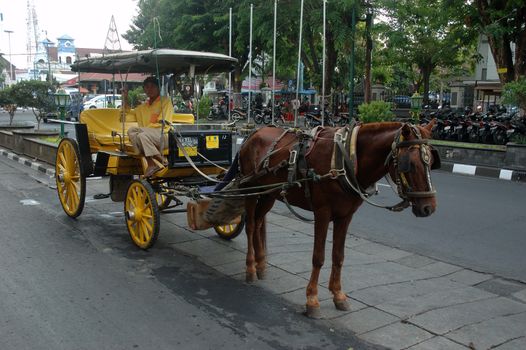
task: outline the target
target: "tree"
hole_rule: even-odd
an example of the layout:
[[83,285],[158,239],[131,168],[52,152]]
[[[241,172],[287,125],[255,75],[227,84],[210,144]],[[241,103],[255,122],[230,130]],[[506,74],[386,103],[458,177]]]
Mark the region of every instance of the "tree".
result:
[[51,94],[54,92],[54,87],[47,82],[34,80],[23,80],[12,86],[11,95],[12,93],[13,98],[17,105],[31,108],[37,121],[37,129],[39,129],[42,119],[49,113],[53,111],[55,107],[53,98]]
[[394,2],[389,0],[384,0],[383,2],[391,32],[386,34],[388,46],[398,61],[403,62],[409,67],[415,65],[421,73],[423,89],[419,89],[419,84],[415,85],[415,90],[423,90],[424,104],[429,102],[430,77],[436,67],[452,67],[461,64],[461,59],[469,55],[468,49],[476,37],[475,31],[464,23],[466,16],[470,14],[471,8],[462,0],[440,0],[433,2],[421,0],[402,0]]
[[9,125],[13,125],[12,124],[17,108],[17,104],[13,94],[12,87],[8,87],[0,91],[0,106],[2,106],[8,113],[10,118]]
[[[474,26],[480,28],[488,38],[489,43],[497,68],[500,69],[499,76],[500,81],[504,84],[518,79],[526,74],[526,3],[522,0],[503,0],[499,1],[479,0],[475,0],[474,5],[476,8],[478,16],[471,16],[470,20]],[[513,53],[512,49],[512,43],[516,45]]]

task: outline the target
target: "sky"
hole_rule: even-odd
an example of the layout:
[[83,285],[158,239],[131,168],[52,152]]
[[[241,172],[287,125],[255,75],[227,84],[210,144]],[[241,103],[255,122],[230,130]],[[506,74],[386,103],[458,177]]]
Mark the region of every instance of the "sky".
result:
[[[112,15],[114,17],[121,45],[124,50],[131,49],[131,45],[121,37],[130,27],[133,18],[137,13],[137,0],[28,0],[35,5],[42,40],[47,36],[52,42],[57,43],[57,37],[68,35],[73,38],[76,47],[93,48],[103,48],[105,43]],[[27,0],[0,0],[0,12],[3,16],[3,21],[0,21],[0,51],[8,61],[10,51],[12,60],[18,69],[27,67],[27,51],[26,47],[27,35]],[[11,48],[9,48],[9,35],[4,30],[14,31],[11,35]]]

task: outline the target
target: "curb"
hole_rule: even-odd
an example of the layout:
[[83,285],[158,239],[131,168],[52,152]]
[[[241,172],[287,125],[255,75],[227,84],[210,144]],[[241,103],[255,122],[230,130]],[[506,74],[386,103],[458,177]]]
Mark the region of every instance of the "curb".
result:
[[526,171],[521,171],[506,169],[495,168],[482,166],[462,164],[452,163],[443,162],[440,170],[453,173],[464,175],[477,176],[495,178],[511,181],[526,182]]
[[0,154],[6,157],[11,160],[18,162],[20,164],[30,167],[34,170],[41,172],[51,177],[55,177],[55,170],[46,166],[43,164],[18,155],[1,148],[0,149]]

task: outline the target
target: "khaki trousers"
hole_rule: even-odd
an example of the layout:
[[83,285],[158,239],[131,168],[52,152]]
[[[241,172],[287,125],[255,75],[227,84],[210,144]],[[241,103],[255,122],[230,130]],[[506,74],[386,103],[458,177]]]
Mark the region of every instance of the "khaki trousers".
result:
[[[136,127],[132,127],[128,129],[128,134],[130,141],[136,150],[138,152],[143,154],[147,157],[157,156],[161,156],[161,128]],[[168,135],[165,131],[163,134],[163,150],[168,148]]]

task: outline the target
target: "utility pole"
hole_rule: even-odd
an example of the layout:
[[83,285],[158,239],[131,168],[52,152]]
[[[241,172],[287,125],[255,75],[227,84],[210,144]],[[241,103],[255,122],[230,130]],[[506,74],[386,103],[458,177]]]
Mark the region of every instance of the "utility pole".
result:
[[11,34],[15,32],[11,30],[4,30],[4,32],[8,34],[9,55],[10,67],[10,79],[11,83],[14,77],[13,72],[13,68],[11,52]]

